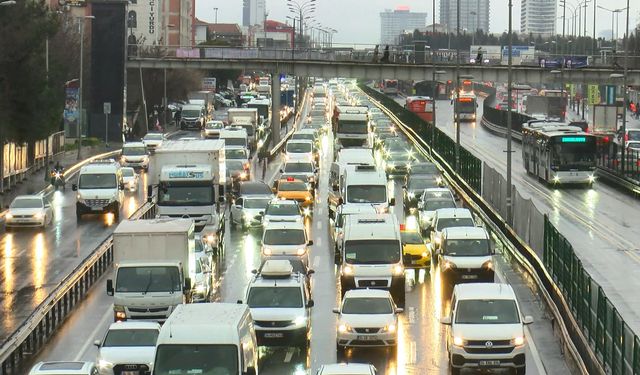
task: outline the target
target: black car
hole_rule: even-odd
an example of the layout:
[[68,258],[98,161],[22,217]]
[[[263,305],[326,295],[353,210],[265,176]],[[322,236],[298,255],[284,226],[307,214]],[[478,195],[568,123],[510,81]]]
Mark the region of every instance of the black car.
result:
[[242,196],[261,195],[272,195],[273,193],[270,187],[266,183],[258,181],[243,181],[245,182],[240,182],[238,186],[238,190],[233,192],[234,197]]
[[403,186],[404,194],[404,206],[405,212],[414,212],[418,205],[418,201],[426,189],[440,187],[434,177],[430,175],[407,176],[407,183]]
[[407,176],[407,180],[404,182],[408,182],[408,179],[414,176],[431,176],[431,178],[435,179],[439,186],[444,186],[444,180],[441,174],[436,165],[430,162],[419,162],[414,164],[413,164],[409,172],[409,176]]

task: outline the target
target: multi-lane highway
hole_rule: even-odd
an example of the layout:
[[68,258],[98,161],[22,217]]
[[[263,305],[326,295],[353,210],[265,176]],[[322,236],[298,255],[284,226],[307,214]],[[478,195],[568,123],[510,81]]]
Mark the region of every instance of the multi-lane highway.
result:
[[[335,340],[336,318],[331,311],[338,303],[336,269],[333,262],[333,246],[329,230],[331,224],[327,210],[328,178],[328,165],[332,160],[332,135],[325,135],[322,140],[322,154],[320,164],[320,179],[313,218],[306,225],[314,244],[309,257],[314,270],[312,297],[315,301],[312,316],[312,334],[311,347],[307,353],[291,348],[261,348],[260,373],[277,375],[314,373],[321,364],[337,362]],[[448,368],[445,341],[445,329],[438,320],[448,309],[448,296],[443,294],[437,269],[433,268],[428,272],[421,271],[417,275],[407,270],[407,299],[405,312],[400,316],[399,343],[396,357],[384,349],[353,350],[348,355],[348,361],[373,363],[381,374],[447,374]],[[38,360],[96,360],[97,349],[91,343],[102,336],[112,321],[112,299],[105,294],[106,275],[91,291],[88,297],[72,315],[46,348],[38,355]],[[551,325],[536,296],[531,293],[527,283],[518,272],[502,258],[498,256],[497,269],[498,280],[512,284],[518,296],[524,315],[533,315],[536,321],[526,333],[530,339],[527,354],[527,374],[544,374],[569,373],[561,354],[560,346],[552,334]],[[243,297],[253,269],[260,264],[260,249],[257,241],[259,233],[242,231],[227,225],[225,252],[218,258],[214,274],[217,285],[216,301],[233,302]],[[278,174],[283,159],[277,158],[270,163],[264,181],[271,182]],[[389,181],[388,188],[398,202],[402,202],[401,181]],[[393,209],[402,223],[405,219],[401,203]]]
[[[523,197],[532,199],[540,211],[549,215],[550,219],[562,234],[570,241],[589,273],[604,289],[606,293],[625,320],[636,332],[640,330],[640,299],[637,292],[640,288],[640,276],[637,271],[640,264],[640,233],[637,229],[640,225],[640,217],[624,213],[640,211],[640,202],[632,197],[603,182],[596,182],[591,189],[571,187],[551,188],[524,171],[520,144],[514,141],[513,146],[512,182]],[[461,144],[476,156],[505,176],[506,174],[505,139],[489,132],[478,123],[463,123],[461,125]],[[455,140],[455,128],[453,124],[453,107],[448,100],[438,100],[437,105],[437,127]],[[482,119],[483,102],[480,98],[477,119]],[[397,98],[398,103],[404,104],[403,98]]]

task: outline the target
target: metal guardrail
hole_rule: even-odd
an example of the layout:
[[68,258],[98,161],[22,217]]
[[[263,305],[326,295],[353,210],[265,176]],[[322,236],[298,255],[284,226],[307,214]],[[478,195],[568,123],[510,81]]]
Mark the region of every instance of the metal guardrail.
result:
[[[111,266],[113,259],[113,243],[111,234],[63,280],[57,286],[53,291],[0,347],[0,375],[26,374],[26,369],[22,368],[41,349],[45,346],[54,333],[64,322],[67,317],[77,305],[81,303],[92,287]],[[156,204],[145,203],[136,210],[129,218],[130,220],[156,218]]]
[[[555,282],[536,253],[521,239],[517,235],[490,206],[464,179],[460,177],[442,157],[436,152],[432,152],[433,160],[445,171],[444,175],[455,189],[464,197],[467,202],[483,219],[494,233],[505,245],[510,254],[517,262],[534,280],[553,317],[553,322],[556,322],[564,349],[570,355],[576,369],[582,374],[601,374],[605,373],[594,352],[589,345],[573,315],[570,307],[561,290]],[[394,120],[422,154],[429,158],[430,146],[412,129],[401,121],[395,114],[380,104],[377,100],[370,98],[375,103],[389,116]]]

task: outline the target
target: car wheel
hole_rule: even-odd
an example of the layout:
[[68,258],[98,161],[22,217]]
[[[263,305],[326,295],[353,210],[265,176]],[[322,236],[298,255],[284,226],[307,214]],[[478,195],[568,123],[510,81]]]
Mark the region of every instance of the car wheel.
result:
[[450,365],[449,364],[450,374],[453,375],[460,375],[461,371],[461,368],[457,368]]
[[76,213],[76,218],[78,222],[81,221],[82,216],[82,212],[81,212],[77,210]]
[[339,362],[346,358],[346,354],[347,348],[339,345],[337,345],[336,351],[337,357],[337,361]]
[[525,375],[526,373],[526,365],[519,368],[514,369],[514,374],[517,375]]

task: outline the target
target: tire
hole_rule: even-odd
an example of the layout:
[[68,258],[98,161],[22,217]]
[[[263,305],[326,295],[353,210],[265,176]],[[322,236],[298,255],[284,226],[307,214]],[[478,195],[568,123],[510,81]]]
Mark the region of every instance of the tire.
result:
[[76,218],[78,222],[80,222],[82,217],[82,213],[81,212],[77,210],[76,213]]
[[451,375],[460,375],[461,373],[461,368],[457,368],[450,365],[449,366],[449,371]]
[[339,345],[337,345],[336,350],[337,357],[337,361],[339,362],[346,358],[346,352],[347,348]]
[[516,375],[525,375],[526,373],[526,365],[519,368],[515,368],[513,372]]

